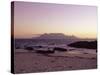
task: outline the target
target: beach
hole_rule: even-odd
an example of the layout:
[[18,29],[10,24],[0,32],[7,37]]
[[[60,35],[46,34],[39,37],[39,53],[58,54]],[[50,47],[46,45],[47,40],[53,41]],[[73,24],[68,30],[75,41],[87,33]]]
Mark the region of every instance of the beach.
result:
[[33,51],[21,50],[20,48],[19,50],[15,50],[14,56],[15,60],[14,58],[14,63],[15,73],[23,73],[38,72],[42,72],[57,71],[62,71],[75,70],[90,69],[96,69],[97,67],[97,56],[96,54],[92,54],[86,53],[78,54],[71,52],[66,52],[66,54],[65,55],[60,53],[60,54],[56,52],[57,53],[51,54],[40,54]]
[[25,2],[16,2],[16,1],[11,3],[12,12],[11,19],[12,17],[11,28],[11,72],[16,74],[23,73],[29,73],[44,72],[63,71],[75,70],[79,70],[96,69],[97,67],[97,55],[98,49],[97,44],[98,46],[97,31],[97,7],[95,6],[87,6],[64,4],[45,3],[41,3],[35,2],[37,3]]

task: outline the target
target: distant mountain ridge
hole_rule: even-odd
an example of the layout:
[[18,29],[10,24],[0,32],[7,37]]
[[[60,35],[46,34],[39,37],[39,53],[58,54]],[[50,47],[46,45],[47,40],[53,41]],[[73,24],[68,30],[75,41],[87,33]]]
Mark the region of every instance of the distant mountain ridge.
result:
[[41,35],[38,37],[33,38],[36,39],[66,39],[70,40],[79,39],[77,37],[73,36],[63,35],[65,34],[59,33],[50,33],[48,34],[46,33]]

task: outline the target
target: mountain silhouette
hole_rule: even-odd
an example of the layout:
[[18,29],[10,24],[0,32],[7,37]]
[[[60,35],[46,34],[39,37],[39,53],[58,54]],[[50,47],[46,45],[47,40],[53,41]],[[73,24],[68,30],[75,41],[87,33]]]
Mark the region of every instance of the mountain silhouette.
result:
[[73,36],[63,35],[65,34],[59,33],[50,33],[48,34],[46,33],[41,35],[38,37],[33,38],[36,39],[63,39],[72,40],[79,39],[77,37]]

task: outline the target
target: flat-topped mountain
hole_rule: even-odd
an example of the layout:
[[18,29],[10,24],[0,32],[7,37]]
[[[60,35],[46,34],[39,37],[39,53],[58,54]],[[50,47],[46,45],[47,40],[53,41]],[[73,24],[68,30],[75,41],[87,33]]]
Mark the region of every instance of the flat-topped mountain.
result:
[[61,33],[50,33],[48,34],[46,33],[41,35],[38,37],[33,38],[36,39],[66,39],[70,40],[73,39],[71,40],[75,39],[79,39],[77,38],[78,37],[65,35]]

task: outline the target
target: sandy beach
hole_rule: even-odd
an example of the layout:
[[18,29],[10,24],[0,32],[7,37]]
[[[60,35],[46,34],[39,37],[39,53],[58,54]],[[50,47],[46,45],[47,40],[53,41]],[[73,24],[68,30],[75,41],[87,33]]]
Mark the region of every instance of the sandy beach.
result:
[[15,73],[24,73],[37,72],[41,72],[56,71],[63,71],[74,70],[89,69],[96,69],[97,67],[97,55],[95,54],[89,54],[85,53],[83,54],[79,54],[69,53],[71,52],[66,53],[66,57],[64,54],[63,56],[60,54],[57,55],[57,53],[53,54],[48,54],[46,55],[33,52],[35,51],[31,52],[25,51],[23,53],[23,49],[21,53],[21,50],[18,51],[17,49],[15,53],[14,65],[15,69]]
[[13,1],[12,3],[11,1],[11,72],[16,74],[17,73],[30,73],[43,72],[62,71],[77,70],[96,69],[97,67],[97,54],[98,50],[97,45],[98,45],[97,28],[97,7],[95,6],[91,6],[63,4],[48,3],[28,2]]

